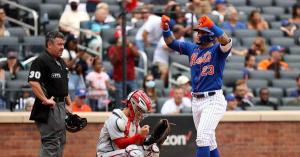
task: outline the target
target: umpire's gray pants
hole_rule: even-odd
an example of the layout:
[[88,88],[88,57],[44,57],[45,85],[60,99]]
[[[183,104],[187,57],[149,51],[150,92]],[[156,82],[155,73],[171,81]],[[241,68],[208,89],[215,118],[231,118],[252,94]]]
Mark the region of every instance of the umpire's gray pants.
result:
[[63,156],[63,152],[64,146],[66,142],[66,138],[65,119],[66,114],[65,111],[65,103],[63,102],[58,102],[54,108],[50,109],[50,111],[48,119],[48,123],[42,123],[36,122],[38,128],[41,136],[41,140],[40,157],[61,157]]

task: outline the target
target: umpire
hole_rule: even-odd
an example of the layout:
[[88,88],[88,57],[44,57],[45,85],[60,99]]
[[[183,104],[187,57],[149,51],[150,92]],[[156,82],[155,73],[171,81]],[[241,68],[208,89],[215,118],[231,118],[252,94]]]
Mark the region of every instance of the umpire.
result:
[[65,104],[70,105],[71,101],[70,97],[68,94],[68,69],[63,61],[60,57],[62,54],[64,47],[64,35],[58,31],[55,31],[47,33],[46,38],[46,52],[40,54],[38,58],[34,60],[31,66],[28,77],[28,81],[36,97],[32,111],[30,116],[30,120],[34,120],[36,124],[41,136],[41,140],[40,157],[63,157],[63,152],[64,146],[66,142],[66,132],[65,123],[66,109]]

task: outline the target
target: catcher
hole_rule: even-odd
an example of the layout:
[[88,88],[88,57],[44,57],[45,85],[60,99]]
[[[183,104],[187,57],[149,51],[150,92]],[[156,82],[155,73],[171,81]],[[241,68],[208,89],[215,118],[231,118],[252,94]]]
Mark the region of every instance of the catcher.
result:
[[97,157],[150,157],[159,157],[159,150],[158,146],[163,143],[166,138],[168,134],[170,129],[169,124],[167,120],[163,120],[155,127],[152,135],[149,135],[149,125],[145,125],[141,127],[139,124],[143,117],[143,114],[149,112],[151,108],[151,99],[141,90],[137,90],[130,93],[127,98],[125,102],[127,106],[122,110],[118,109],[114,109],[111,116],[106,120],[100,134],[97,145]]

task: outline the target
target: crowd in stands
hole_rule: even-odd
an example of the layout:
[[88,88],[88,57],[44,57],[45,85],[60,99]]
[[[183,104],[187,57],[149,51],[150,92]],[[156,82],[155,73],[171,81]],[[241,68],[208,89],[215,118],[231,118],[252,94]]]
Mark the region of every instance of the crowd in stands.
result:
[[[162,1],[146,0],[140,0],[138,6],[133,12],[126,15],[126,60],[127,76],[126,81],[128,92],[139,88],[143,89],[152,100],[152,112],[166,114],[191,113],[191,89],[189,72],[176,69],[170,65],[175,61],[185,66],[189,65],[187,59],[176,58],[181,56],[167,47],[162,37],[162,30],[160,26],[160,16],[164,14],[171,17],[170,26],[176,39],[184,41],[193,41],[195,36],[192,30],[197,24],[197,20],[203,13],[210,17],[232,37],[233,46],[225,67],[223,91],[228,103],[228,110],[232,111],[255,110],[279,110],[285,106],[300,106],[300,3],[295,0],[286,0],[285,4],[278,0],[266,0],[262,1],[250,0],[166,0]],[[14,8],[0,3],[0,56],[8,58],[0,63],[0,75],[1,85],[0,110],[24,110],[29,111],[33,104],[31,91],[18,89],[26,84],[26,71],[29,67],[23,64],[23,61],[42,52],[41,48],[34,52],[33,50],[42,46],[38,42],[44,42],[43,33],[52,30],[59,30],[66,35],[65,46],[62,57],[70,70],[69,85],[70,94],[73,101],[73,111],[107,111],[117,107],[122,107],[122,100],[125,99],[122,83],[123,69],[122,61],[125,59],[122,53],[122,10],[118,0],[62,0],[61,4],[55,3],[50,0],[40,0],[36,7],[21,3],[20,4],[38,11],[40,24],[39,36],[34,36],[28,29],[16,25],[8,21],[6,16],[19,18],[32,22],[28,15],[23,15],[20,10],[16,15]],[[83,45],[102,54],[93,55],[77,47]],[[136,67],[142,68],[148,66],[148,73],[144,74],[135,70]],[[34,37],[38,40],[29,43],[29,49],[26,41],[28,36]],[[15,28],[24,32],[24,37],[16,36]],[[147,54],[147,66],[141,56],[141,51]],[[99,41],[97,37],[101,37],[103,42]],[[175,79],[173,83],[168,82]]]

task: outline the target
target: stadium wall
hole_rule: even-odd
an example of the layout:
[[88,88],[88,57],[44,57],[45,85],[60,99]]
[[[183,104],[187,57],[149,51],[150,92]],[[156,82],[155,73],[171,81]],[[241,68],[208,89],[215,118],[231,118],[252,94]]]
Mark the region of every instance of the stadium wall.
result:
[[[300,157],[300,111],[256,112],[250,112],[227,112],[217,130],[217,137],[222,157]],[[35,124],[28,120],[29,113],[8,113],[2,112],[0,115],[0,157],[36,157],[39,151],[40,139],[38,131],[36,129]],[[67,144],[64,152],[64,157],[95,157],[96,142],[99,136],[99,131],[103,125],[104,121],[111,113],[81,113],[80,115],[87,118],[89,122],[88,127],[78,133],[67,133]],[[186,120],[182,121],[176,121],[177,125],[174,132],[186,129],[194,130],[193,122],[190,122],[192,118],[191,115],[187,115]],[[185,147],[178,143],[174,143],[176,135],[172,135],[172,140],[168,140],[168,145],[162,147],[168,147],[177,150]],[[188,153],[183,149],[182,153],[177,155],[184,157],[188,154],[194,154],[194,150]],[[189,123],[191,128],[179,127],[181,123]],[[194,139],[188,141],[194,148]],[[193,139],[196,135],[190,135]],[[153,116],[159,119],[159,116]],[[151,119],[150,115],[147,119]]]

